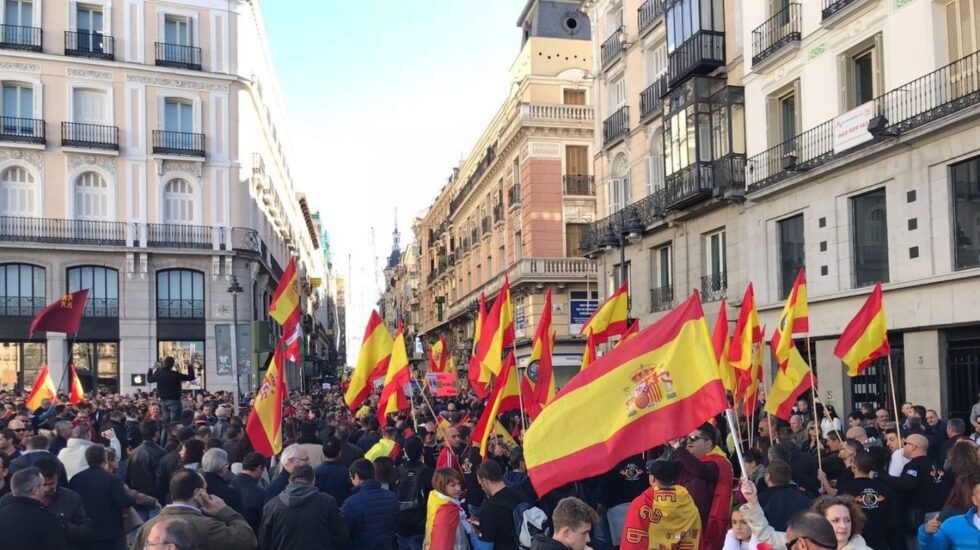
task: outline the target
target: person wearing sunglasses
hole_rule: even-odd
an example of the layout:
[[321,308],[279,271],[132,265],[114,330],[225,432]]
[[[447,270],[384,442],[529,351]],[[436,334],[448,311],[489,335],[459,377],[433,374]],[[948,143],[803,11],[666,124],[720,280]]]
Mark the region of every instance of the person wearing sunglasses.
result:
[[837,547],[830,541],[834,540],[833,529],[828,521],[818,513],[806,511],[799,513],[790,520],[786,535],[787,539],[786,546],[787,550],[832,550]]
[[701,548],[721,548],[724,544],[730,521],[731,490],[734,482],[733,468],[724,452],[718,447],[721,437],[717,430],[710,423],[705,423],[689,434],[687,438],[676,443],[675,457],[680,467],[677,477],[677,484],[686,487],[698,508],[703,531],[701,539]]

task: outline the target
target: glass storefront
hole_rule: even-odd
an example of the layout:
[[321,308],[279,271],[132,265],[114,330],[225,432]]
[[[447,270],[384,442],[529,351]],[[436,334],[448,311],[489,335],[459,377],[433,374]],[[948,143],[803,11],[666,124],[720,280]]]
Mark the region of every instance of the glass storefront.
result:
[[31,389],[42,367],[47,363],[46,350],[46,344],[42,342],[0,342],[0,390],[8,391],[20,388]]
[[72,352],[73,362],[85,389],[89,391],[92,385],[92,373],[96,372],[98,390],[111,393],[118,393],[120,388],[119,367],[119,344],[115,342],[87,342],[83,343],[75,343]]
[[165,357],[172,356],[175,360],[175,369],[186,374],[192,366],[198,375],[194,383],[183,383],[184,390],[198,390],[206,387],[204,366],[205,362],[205,341],[160,341],[158,345],[159,359],[161,363]]

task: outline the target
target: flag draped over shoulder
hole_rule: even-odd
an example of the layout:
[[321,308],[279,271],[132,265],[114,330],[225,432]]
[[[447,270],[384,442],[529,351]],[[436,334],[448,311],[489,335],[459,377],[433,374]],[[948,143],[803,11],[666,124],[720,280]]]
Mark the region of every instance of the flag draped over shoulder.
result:
[[431,345],[429,351],[429,368],[430,372],[445,372],[447,369],[448,359],[449,355],[446,352],[446,344],[445,339],[443,336],[440,340]]
[[521,378],[522,390],[524,397],[525,405],[532,420],[536,418],[540,412],[554,397],[556,393],[553,366],[553,352],[554,334],[551,329],[552,313],[552,301],[551,292],[549,288],[546,294],[545,303],[532,345],[532,349],[527,368]]
[[387,415],[409,409],[409,402],[405,392],[405,386],[411,384],[411,374],[407,356],[403,327],[400,323],[395,337],[385,378],[379,402],[377,417],[381,427],[387,426]]
[[44,308],[33,320],[30,327],[28,336],[29,340],[38,331],[62,332],[68,334],[77,334],[89,290],[86,288],[63,296],[58,300]]
[[500,376],[495,386],[485,409],[473,431],[471,436],[473,442],[480,441],[480,455],[486,458],[487,446],[490,433],[494,429],[498,415],[508,410],[520,408],[520,396],[518,386],[518,376],[515,359],[513,353],[509,353],[502,368]]
[[69,364],[69,400],[72,405],[77,405],[82,402],[85,398],[84,390],[81,381],[73,364]]
[[57,391],[50,375],[49,367],[44,365],[38,375],[31,390],[26,403],[28,410],[32,412],[41,406],[42,400],[46,399],[55,400]]
[[539,416],[527,431],[524,443],[525,458],[531,480],[537,493],[542,494],[570,482],[607,472],[621,460],[686,434],[727,407],[725,391],[719,377],[710,335],[703,313],[699,297],[695,294],[673,311],[600,359],[565,385],[554,400]]
[[246,424],[246,431],[255,451],[268,458],[278,454],[282,449],[282,403],[286,395],[284,375],[285,355],[284,342],[281,338],[276,346],[275,352],[255,397],[252,409]]
[[459,525],[461,508],[457,501],[432,489],[428,494],[424,546],[429,550],[455,550],[455,546],[457,530]]
[[719,311],[712,337],[712,342],[719,368],[720,377],[726,390],[734,393],[736,389],[736,375],[728,359],[730,347],[732,341],[728,334],[727,304],[726,300],[722,300],[719,309]]
[[667,489],[648,488],[640,496],[633,500],[626,514],[620,545],[620,550],[641,550],[667,548],[681,550],[698,550],[702,528],[699,511],[687,489],[679,484]]
[[502,287],[481,327],[477,357],[483,369],[499,377],[502,367],[503,352],[513,343],[514,337],[513,317],[508,277],[505,276]]
[[580,331],[581,335],[593,334],[597,344],[605,343],[613,336],[624,334],[628,328],[628,281],[624,281],[620,288],[603,303],[583,326]]
[[471,353],[471,357],[467,377],[472,391],[481,399],[485,399],[489,392],[489,387],[490,377],[488,372],[484,374],[484,368],[478,356],[478,352],[481,332],[487,314],[486,307],[485,295],[481,293],[475,326],[473,347]]
[[364,335],[356,365],[351,375],[348,387],[345,393],[345,402],[352,411],[356,411],[372,391],[374,381],[385,376],[392,351],[393,339],[376,311],[372,311]]
[[890,355],[890,344],[888,339],[881,284],[879,282],[855,317],[850,322],[842,333],[839,341],[834,350],[834,354],[848,367],[848,376],[855,377],[862,373],[873,360]]

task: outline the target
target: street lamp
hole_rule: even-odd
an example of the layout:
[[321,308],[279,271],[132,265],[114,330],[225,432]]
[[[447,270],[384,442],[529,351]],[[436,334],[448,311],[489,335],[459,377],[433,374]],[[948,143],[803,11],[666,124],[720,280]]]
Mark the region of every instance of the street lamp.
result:
[[240,394],[241,394],[237,336],[238,315],[237,314],[237,300],[238,294],[242,293],[244,290],[238,281],[237,276],[232,276],[231,284],[226,291],[232,295],[233,305],[233,323],[231,333],[231,337],[233,364],[233,375],[235,379],[236,390],[234,394],[234,407],[236,414],[240,414]]
[[634,243],[639,242],[646,228],[644,224],[639,218],[634,210],[627,221],[626,216],[626,211],[624,209],[619,211],[619,228],[614,228],[615,222],[611,221],[608,226],[606,233],[600,242],[600,244],[605,251],[611,252],[613,248],[619,248],[620,252],[620,284],[627,280],[628,275],[627,270],[625,254],[625,248],[627,243]]

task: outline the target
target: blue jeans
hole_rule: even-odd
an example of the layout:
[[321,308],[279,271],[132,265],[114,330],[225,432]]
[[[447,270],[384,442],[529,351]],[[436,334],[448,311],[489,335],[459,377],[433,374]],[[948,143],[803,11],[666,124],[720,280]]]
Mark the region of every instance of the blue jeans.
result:
[[423,550],[424,535],[418,535],[406,536],[396,535],[399,550]]
[[619,546],[622,532],[624,527],[625,518],[631,503],[623,503],[609,509],[606,514],[607,521],[611,537],[611,542],[613,546]]
[[161,410],[163,417],[163,427],[161,435],[161,446],[165,446],[168,435],[168,426],[180,420],[182,409],[182,404],[180,399],[174,400],[161,400]]
[[611,539],[609,529],[609,525],[606,514],[601,514],[598,521],[593,525],[591,546],[596,550],[608,550],[612,548]]

